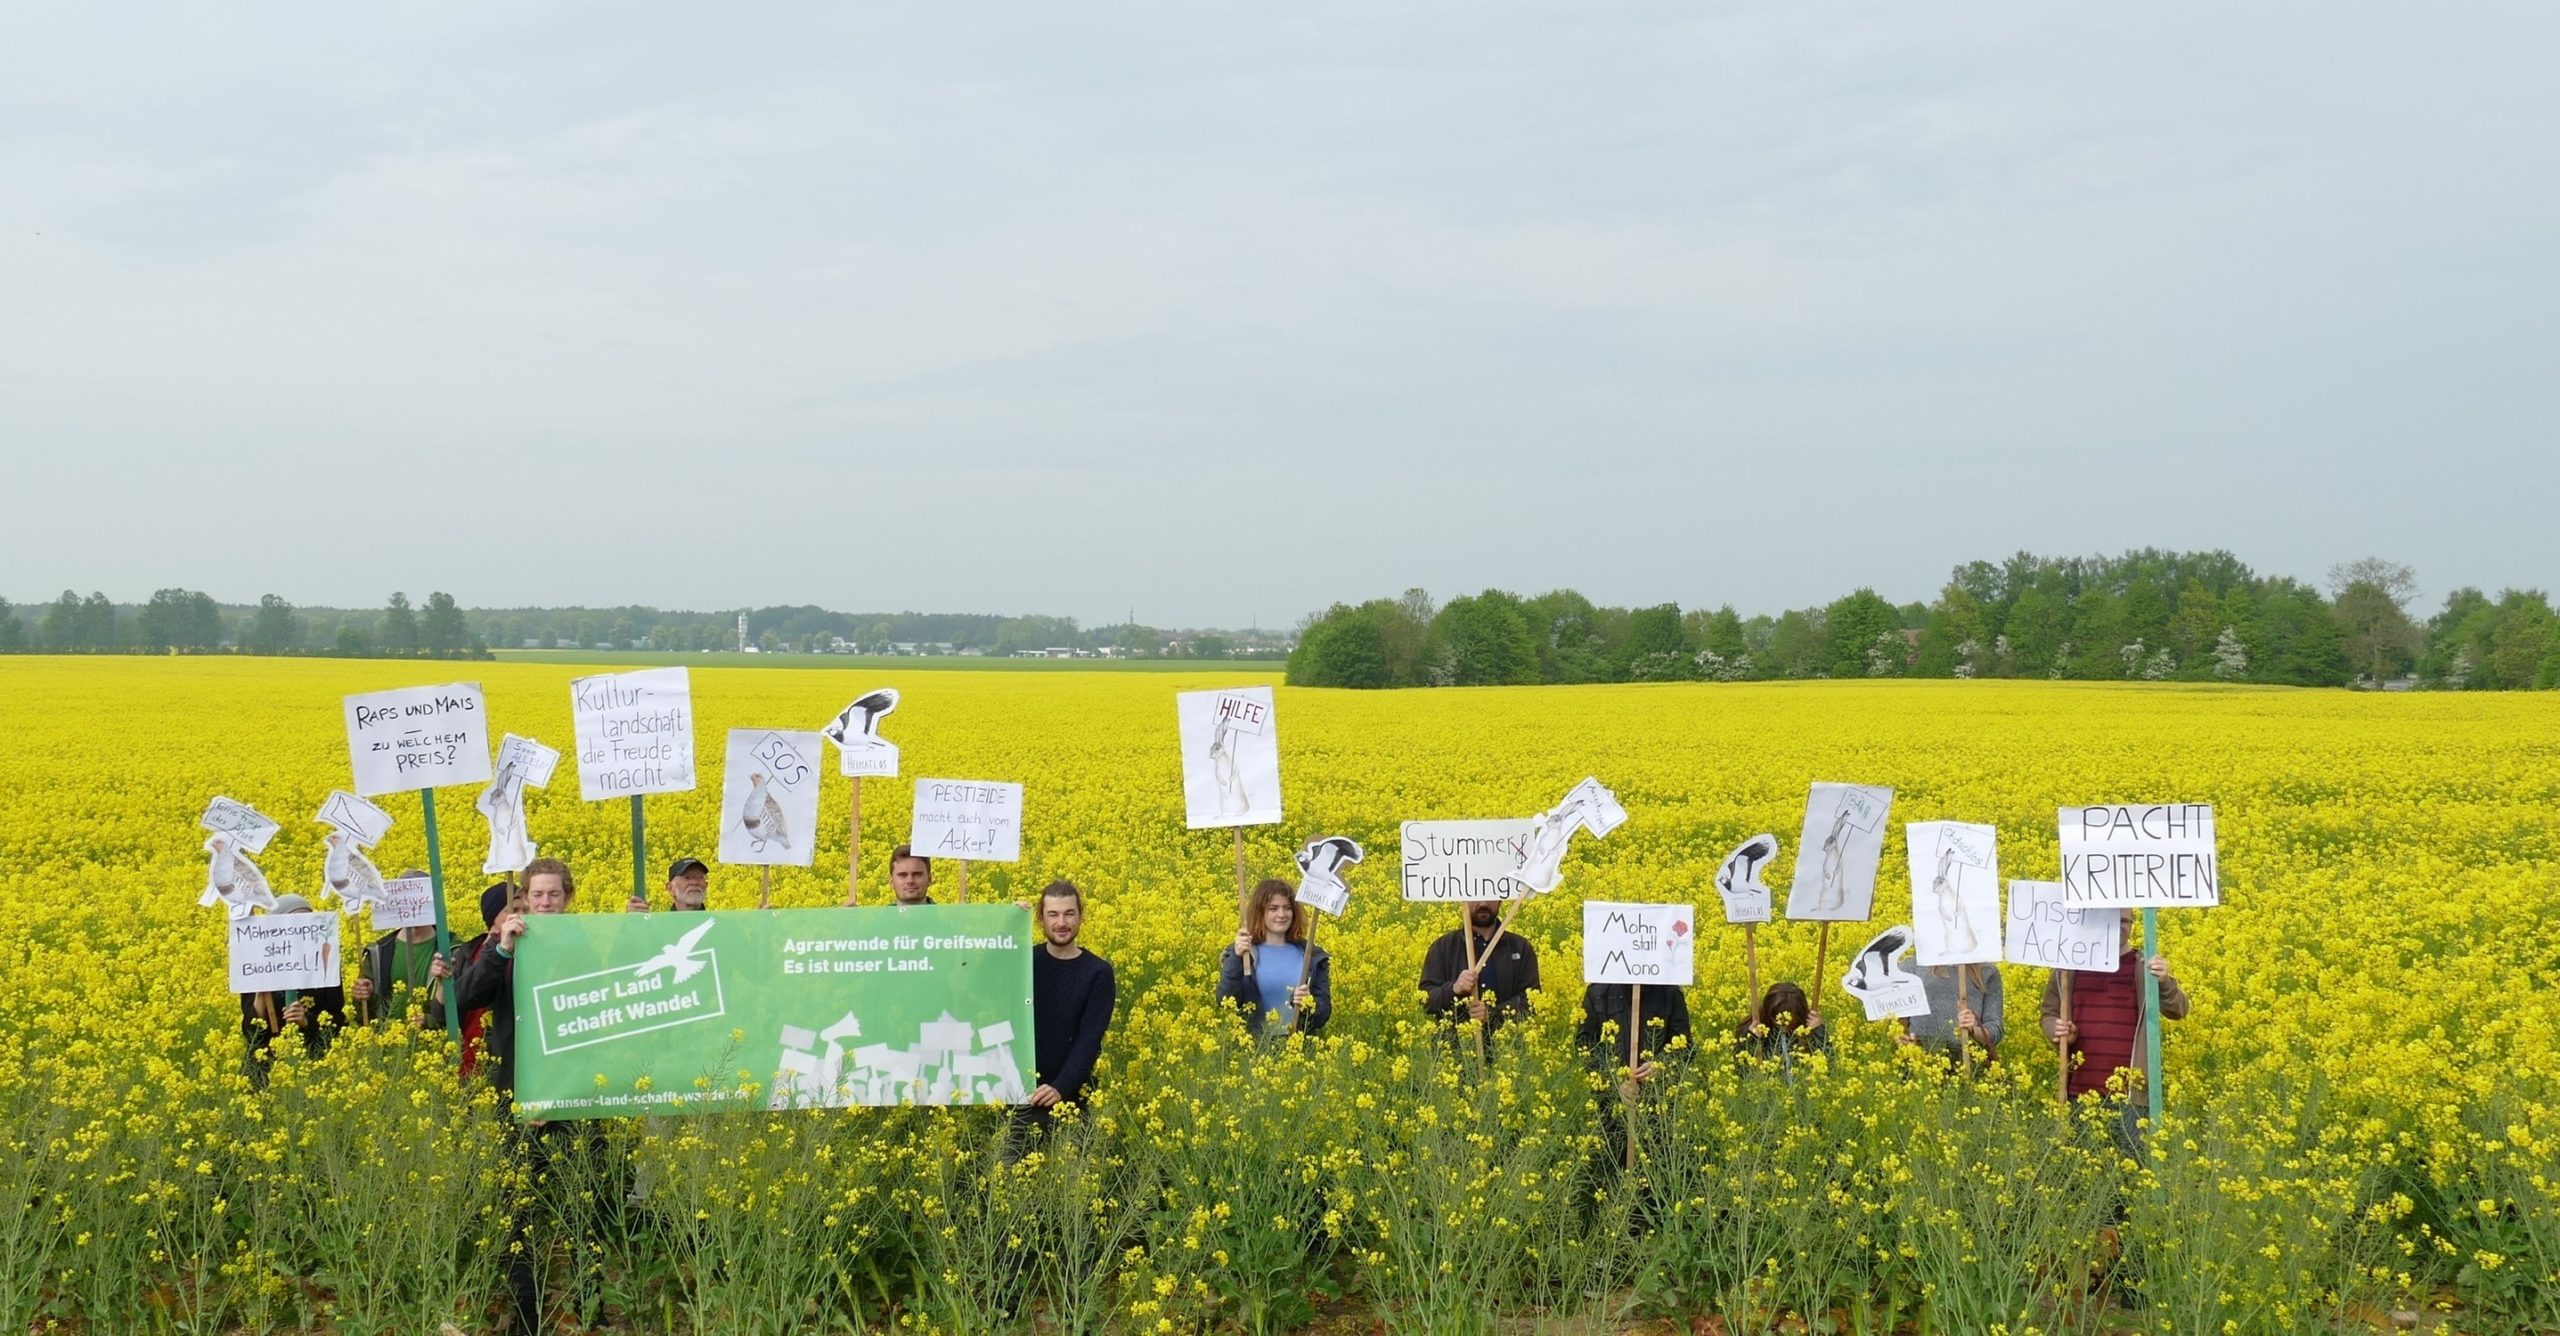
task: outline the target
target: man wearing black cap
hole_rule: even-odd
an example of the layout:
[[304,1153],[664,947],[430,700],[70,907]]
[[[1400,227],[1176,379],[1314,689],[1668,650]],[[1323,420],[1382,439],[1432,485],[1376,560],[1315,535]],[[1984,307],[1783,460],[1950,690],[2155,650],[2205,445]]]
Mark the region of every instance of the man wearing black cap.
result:
[[[671,900],[671,907],[678,911],[700,911],[706,909],[708,866],[699,858],[683,857],[670,864],[665,885]],[[652,907],[645,896],[635,895],[626,906],[627,912],[648,913]]]

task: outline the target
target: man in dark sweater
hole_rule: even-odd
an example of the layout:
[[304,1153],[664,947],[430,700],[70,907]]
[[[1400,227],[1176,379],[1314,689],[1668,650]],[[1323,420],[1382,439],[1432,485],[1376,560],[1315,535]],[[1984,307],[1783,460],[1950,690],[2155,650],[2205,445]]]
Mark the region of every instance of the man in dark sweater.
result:
[[1539,967],[1533,944],[1506,931],[1496,943],[1499,901],[1472,901],[1465,906],[1467,929],[1445,932],[1427,950],[1419,982],[1425,1014],[1457,1023],[1463,1015],[1489,1035],[1506,1021],[1527,1016],[1532,1004],[1529,993],[1540,988]]
[[1059,879],[1044,887],[1037,905],[1044,942],[1033,958],[1033,1011],[1037,1086],[1032,1092],[1022,1120],[1044,1133],[1058,1105],[1080,1102],[1116,1005],[1116,984],[1110,963],[1076,944],[1084,914],[1080,891],[1073,883]]

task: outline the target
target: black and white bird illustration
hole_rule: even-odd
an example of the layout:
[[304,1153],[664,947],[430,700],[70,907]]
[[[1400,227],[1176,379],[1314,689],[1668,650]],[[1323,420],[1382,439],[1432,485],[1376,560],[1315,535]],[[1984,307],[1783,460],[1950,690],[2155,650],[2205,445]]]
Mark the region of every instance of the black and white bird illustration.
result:
[[1895,970],[1893,958],[1905,950],[1911,941],[1908,929],[1897,926],[1880,933],[1868,942],[1855,959],[1843,980],[1844,989],[1854,995],[1863,995],[1904,977]]
[[337,895],[345,909],[351,911],[360,906],[380,904],[384,898],[383,877],[348,832],[334,829],[323,836],[328,848],[324,863],[323,880],[326,893]]
[[211,854],[206,885],[198,904],[208,907],[218,902],[226,904],[231,918],[246,918],[255,909],[271,909],[275,901],[266,879],[230,834],[217,832],[202,846]]
[[701,939],[715,926],[715,920],[707,919],[631,971],[636,976],[645,976],[666,970],[673,970],[672,982],[683,983],[706,968],[707,961],[694,958]]
[[769,845],[789,849],[791,844],[781,805],[767,789],[765,776],[759,772],[750,775],[750,787],[742,802],[739,817],[740,826],[759,853]]
[[[1337,906],[1343,903],[1348,891],[1342,869],[1363,861],[1363,850],[1357,842],[1343,836],[1325,836],[1310,841],[1294,857],[1302,875],[1299,897],[1319,906]],[[1339,908],[1328,910],[1339,913]]]
[[1761,867],[1774,858],[1778,850],[1778,840],[1773,834],[1764,833],[1750,838],[1734,850],[1720,866],[1715,880],[1719,890],[1724,896],[1755,895],[1765,901],[1770,891],[1758,880]]
[[884,688],[869,692],[849,704],[822,733],[841,748],[854,749],[884,745],[877,732],[881,719],[896,710],[900,694],[894,689]]

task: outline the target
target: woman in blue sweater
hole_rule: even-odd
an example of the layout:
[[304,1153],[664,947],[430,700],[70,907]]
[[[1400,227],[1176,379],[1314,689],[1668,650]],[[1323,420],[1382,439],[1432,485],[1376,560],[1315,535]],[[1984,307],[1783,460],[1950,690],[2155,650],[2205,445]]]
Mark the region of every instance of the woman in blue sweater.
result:
[[1263,1036],[1266,1023],[1277,1024],[1280,1033],[1319,1033],[1331,1017],[1328,953],[1307,943],[1308,917],[1299,907],[1294,886],[1276,878],[1260,882],[1245,904],[1236,938],[1222,954],[1217,996],[1237,1007],[1250,1034]]

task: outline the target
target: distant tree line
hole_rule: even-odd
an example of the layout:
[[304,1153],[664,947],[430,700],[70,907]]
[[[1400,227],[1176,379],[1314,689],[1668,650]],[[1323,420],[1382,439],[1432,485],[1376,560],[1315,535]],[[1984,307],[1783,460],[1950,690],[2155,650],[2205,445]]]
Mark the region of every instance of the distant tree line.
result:
[[255,607],[225,607],[201,591],[164,587],[139,606],[116,605],[101,591],[82,596],[67,588],[53,603],[20,608],[0,597],[0,652],[173,653],[236,653],[365,657],[490,658],[489,648],[468,628],[464,613],[449,593],[432,592],[421,608],[396,591],[380,611],[300,610],[276,595],[265,595]]
[[2288,577],[2258,575],[2228,552],[2180,553],[2146,549],[2114,557],[2017,557],[1958,566],[1933,602],[1898,605],[1863,587],[1825,605],[1745,618],[1731,608],[1601,607],[1571,589],[1526,597],[1494,589],[1436,605],[1425,591],[1333,607],[1301,624],[1286,670],[1292,684],[1365,688],[1549,683],[1895,677],[2214,681],[2318,686],[2409,685],[2439,689],[2560,688],[2560,617],[2542,591],[2458,589],[2423,623],[2411,615],[2417,577],[2409,567],[2372,557],[2332,568],[2325,590]]

